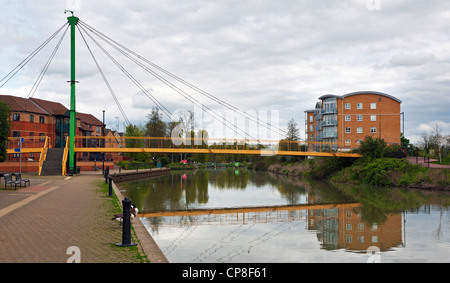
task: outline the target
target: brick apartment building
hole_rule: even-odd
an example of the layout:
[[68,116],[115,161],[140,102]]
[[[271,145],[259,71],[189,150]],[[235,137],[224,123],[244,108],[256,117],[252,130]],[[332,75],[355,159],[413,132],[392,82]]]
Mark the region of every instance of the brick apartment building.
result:
[[[65,146],[66,140],[69,134],[69,111],[66,107],[59,103],[40,99],[32,98],[27,99],[25,98],[7,95],[0,95],[0,100],[9,105],[11,110],[10,118],[11,124],[11,128],[10,143],[18,143],[16,138],[21,137],[25,139],[24,148],[29,147],[42,147],[43,141],[47,135],[50,139],[51,147],[60,148]],[[76,136],[102,136],[102,131],[103,123],[90,114],[76,113]],[[39,153],[29,153],[27,154],[22,154],[22,160],[39,160]],[[7,154],[7,160],[12,161],[19,160],[19,153]],[[7,148],[17,147],[13,144]],[[83,156],[78,157],[83,159]]]
[[305,124],[306,140],[308,143],[308,150],[317,150],[318,142],[329,143],[333,149],[348,150],[358,147],[360,142],[367,136],[371,136],[384,139],[387,144],[401,144],[401,118],[400,105],[402,101],[390,95],[380,92],[364,91],[345,94],[341,96],[330,94],[321,96],[314,109],[305,111]]

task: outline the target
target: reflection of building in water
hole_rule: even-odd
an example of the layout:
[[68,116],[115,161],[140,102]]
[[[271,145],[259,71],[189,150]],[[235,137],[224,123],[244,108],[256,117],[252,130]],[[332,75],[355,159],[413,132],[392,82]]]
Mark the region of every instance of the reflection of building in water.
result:
[[361,215],[350,207],[337,208],[309,210],[308,221],[308,230],[316,230],[318,239],[320,241],[322,248],[329,250],[344,248],[349,250],[366,252],[369,247],[374,246],[379,247],[381,251],[397,246],[402,243],[402,227],[401,214],[391,215],[387,215],[386,221],[382,224],[378,225],[369,225],[361,220]]

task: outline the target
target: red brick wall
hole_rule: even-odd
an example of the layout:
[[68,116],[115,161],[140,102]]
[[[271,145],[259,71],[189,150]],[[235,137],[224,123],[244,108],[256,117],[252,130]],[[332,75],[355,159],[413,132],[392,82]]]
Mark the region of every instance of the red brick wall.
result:
[[[369,135],[375,137],[384,139],[389,144],[400,144],[401,140],[400,118],[400,103],[392,98],[375,94],[359,94],[346,97],[343,99],[338,99],[338,116],[339,122],[338,132],[339,142],[343,144],[347,140],[351,140],[352,146],[356,146],[357,140],[362,140]],[[345,103],[350,103],[352,109],[345,109]],[[345,121],[345,115],[350,115],[352,121]],[[345,127],[350,127],[351,133],[345,133]],[[362,109],[357,109],[357,103],[362,103]],[[371,109],[371,103],[376,103],[376,109]],[[377,121],[371,121],[371,115],[375,115]],[[362,133],[357,133],[357,127],[362,127]],[[371,133],[371,127],[376,127],[376,133]],[[362,115],[362,121],[357,120],[358,115]]]

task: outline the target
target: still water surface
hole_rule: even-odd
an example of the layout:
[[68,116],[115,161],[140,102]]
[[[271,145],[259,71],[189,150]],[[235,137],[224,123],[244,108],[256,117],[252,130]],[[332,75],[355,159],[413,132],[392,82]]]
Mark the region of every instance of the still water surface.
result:
[[323,183],[311,183],[295,178],[275,176],[268,173],[241,169],[205,169],[192,172],[173,172],[170,176],[129,182],[120,184],[128,196],[143,214],[141,220],[170,262],[262,262],[266,263],[289,262],[450,262],[450,216],[449,211],[450,193],[386,189],[373,187]]

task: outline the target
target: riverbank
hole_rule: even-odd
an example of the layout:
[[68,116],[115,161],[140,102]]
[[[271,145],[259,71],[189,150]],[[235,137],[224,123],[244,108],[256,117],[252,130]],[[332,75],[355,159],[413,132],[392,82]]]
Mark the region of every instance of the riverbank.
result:
[[406,159],[386,158],[380,158],[369,161],[356,161],[342,160],[342,158],[318,158],[313,160],[306,160],[301,162],[290,164],[273,164],[267,167],[267,171],[277,174],[299,177],[318,180],[327,180],[336,183],[343,183],[359,185],[393,186],[406,188],[450,190],[450,170],[446,168],[427,168],[421,165],[413,164]]

